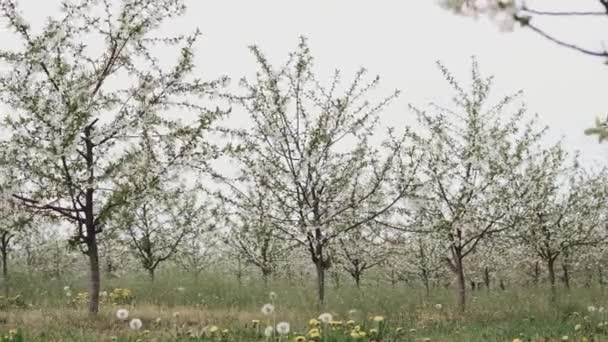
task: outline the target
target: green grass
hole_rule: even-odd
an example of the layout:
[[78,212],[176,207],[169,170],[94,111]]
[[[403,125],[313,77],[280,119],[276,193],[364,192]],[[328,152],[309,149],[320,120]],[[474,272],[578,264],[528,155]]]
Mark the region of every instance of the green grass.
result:
[[[210,274],[202,276],[197,281],[178,272],[165,272],[159,274],[154,284],[142,276],[103,280],[103,290],[110,291],[116,287],[132,289],[136,298],[128,305],[104,304],[98,317],[92,318],[87,315],[84,304],[70,304],[63,287],[69,285],[74,296],[79,292],[86,292],[86,280],[78,278],[55,280],[39,279],[32,275],[14,274],[11,281],[11,300],[4,299],[0,303],[0,336],[18,341],[108,341],[113,339],[122,341],[267,341],[262,332],[268,323],[283,321],[290,321],[292,333],[280,341],[293,341],[296,334],[305,334],[309,329],[307,320],[319,316],[312,279],[308,282],[279,280],[264,287],[256,278],[240,285],[232,278]],[[351,328],[325,329],[321,341],[421,341],[426,338],[436,341],[510,341],[518,337],[525,341],[559,341],[567,335],[570,341],[582,341],[584,336],[590,341],[608,341],[608,326],[597,327],[601,323],[608,320],[608,312],[587,313],[587,306],[608,307],[603,288],[575,288],[569,291],[560,290],[556,303],[551,303],[546,288],[515,288],[507,290],[469,292],[467,312],[462,315],[453,302],[451,290],[440,288],[433,290],[430,298],[426,298],[422,289],[400,284],[394,288],[387,284],[366,286],[360,289],[346,285],[338,289],[328,284],[326,311],[331,313],[335,320],[348,321],[351,308],[359,311],[357,322],[368,335],[371,328],[380,328],[380,337],[356,339],[349,336]],[[117,321],[114,313],[118,307],[128,308],[131,317],[141,318],[145,326],[139,331],[129,331],[128,322]],[[278,294],[274,318],[264,317],[260,311],[261,306],[269,301],[267,293],[271,290]],[[380,327],[368,317],[381,315],[386,319]],[[261,329],[251,328],[252,320],[261,320]],[[218,326],[218,331],[212,335],[209,331],[210,326]],[[435,308],[435,304],[442,304],[442,309]],[[581,325],[580,330],[574,331],[577,324]],[[19,331],[10,335],[9,329]]]

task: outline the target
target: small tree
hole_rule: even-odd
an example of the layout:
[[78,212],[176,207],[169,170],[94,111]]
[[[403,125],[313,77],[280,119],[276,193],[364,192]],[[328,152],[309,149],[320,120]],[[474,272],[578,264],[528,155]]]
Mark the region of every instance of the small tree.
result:
[[[607,236],[604,228],[605,210],[604,206],[607,194],[605,174],[587,175],[579,169],[576,163],[570,168],[566,169],[563,165],[565,161],[563,152],[558,154],[553,165],[553,170],[567,169],[567,173],[559,173],[549,172],[553,175],[538,182],[534,185],[528,205],[531,209],[530,214],[517,232],[519,239],[534,252],[545,264],[551,289],[551,298],[556,299],[556,262],[558,257],[573,253],[575,248],[581,246],[591,246],[603,242]],[[568,278],[568,258],[563,258],[562,267],[565,282],[569,285]]]
[[521,174],[543,132],[535,130],[532,122],[522,124],[524,108],[515,109],[514,114],[508,115],[504,113],[518,96],[506,96],[494,105],[487,105],[493,78],[483,78],[479,73],[477,62],[473,61],[470,91],[465,91],[449,72],[439,63],[441,71],[455,91],[454,105],[451,109],[434,104],[430,112],[412,107],[418,116],[418,121],[422,128],[420,133],[409,132],[408,136],[421,152],[420,170],[422,186],[417,199],[406,206],[409,211],[417,214],[419,222],[423,222],[425,226],[420,229],[430,232],[429,237],[440,240],[448,252],[446,260],[457,279],[457,298],[460,309],[465,311],[465,258],[474,251],[480,241],[514,226],[526,210],[524,199],[530,185],[522,181]]
[[398,93],[396,92],[374,105],[364,98],[379,83],[379,77],[367,83],[364,78],[365,70],[359,71],[352,82],[342,93],[339,88],[340,74],[336,72],[328,87],[322,86],[313,73],[312,57],[305,40],[301,39],[299,47],[290,57],[286,65],[280,68],[273,68],[257,47],[251,48],[260,68],[254,81],[243,80],[246,94],[235,99],[250,113],[253,124],[250,130],[240,132],[239,137],[247,152],[240,154],[241,179],[245,179],[245,188],[254,178],[267,194],[270,205],[266,208],[268,221],[274,231],[281,234],[286,240],[295,242],[307,250],[317,272],[317,292],[319,304],[323,305],[325,298],[325,272],[333,263],[327,252],[328,246],[346,234],[385,214],[396,202],[410,191],[410,183],[405,182],[396,186],[389,186],[394,156],[400,152],[401,145],[394,146],[384,154],[369,145],[379,119],[379,114]]
[[270,192],[257,182],[248,187],[245,192],[231,187],[230,198],[219,194],[220,198],[232,209],[232,213],[227,207],[228,212],[224,214],[228,221],[228,225],[232,228],[225,240],[229,247],[233,249],[235,253],[240,253],[245,261],[260,270],[265,287],[267,286],[269,277],[274,274],[279,263],[285,259],[289,251],[294,247],[290,242],[286,242],[277,232],[269,216],[272,204]]
[[355,282],[356,287],[360,288],[362,277],[365,272],[384,263],[391,252],[385,247],[385,241],[375,234],[372,227],[365,227],[359,230],[353,230],[339,239],[336,248],[335,246],[337,262],[352,278]]
[[181,244],[186,240],[192,238],[192,233],[199,228],[203,221],[203,210],[197,203],[196,194],[186,192],[182,189],[159,189],[153,192],[141,202],[124,205],[115,219],[111,224],[122,228],[124,232],[122,241],[141,263],[142,267],[148,272],[150,280],[154,280],[156,270],[160,264],[172,258],[178,251]]
[[197,227],[193,227],[193,231],[189,235],[178,247],[178,251],[174,261],[184,270],[194,275],[195,281],[198,281],[202,272],[210,266],[217,260],[218,248],[219,243],[216,237],[210,234],[212,228],[205,224],[202,224]]
[[[108,217],[125,203],[137,201],[147,188],[155,186],[173,171],[180,162],[191,157],[203,159],[217,155],[215,149],[202,140],[202,134],[223,112],[207,109],[200,100],[223,84],[223,80],[208,83],[192,77],[194,46],[200,34],[156,38],[155,31],[166,19],[182,15],[186,8],[181,0],[122,0],[117,11],[109,1],[84,0],[63,2],[61,18],[50,18],[40,33],[34,32],[20,14],[15,0],[0,0],[0,10],[10,29],[23,44],[15,51],[0,50],[0,60],[5,64],[0,79],[0,99],[10,108],[2,127],[8,130],[9,138],[5,158],[23,177],[23,185],[13,196],[30,209],[54,213],[74,226],[73,244],[79,246],[88,258],[90,269],[89,312],[94,315],[99,309],[100,267],[98,240]],[[129,187],[122,178],[137,172],[152,153],[153,157],[149,164],[156,174],[138,188]],[[177,62],[168,67],[153,54],[161,46],[178,52]],[[179,120],[174,111],[193,114],[194,120]]]

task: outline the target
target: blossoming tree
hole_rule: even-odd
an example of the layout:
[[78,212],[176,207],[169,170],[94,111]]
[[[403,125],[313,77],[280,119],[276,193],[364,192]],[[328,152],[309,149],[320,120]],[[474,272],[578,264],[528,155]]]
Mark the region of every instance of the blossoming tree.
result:
[[444,66],[439,64],[441,71],[456,93],[451,108],[434,105],[428,111],[412,107],[417,114],[421,129],[418,133],[409,132],[409,139],[420,149],[421,155],[420,169],[422,186],[415,201],[406,202],[405,209],[415,213],[424,225],[419,230],[428,232],[428,238],[437,239],[443,243],[447,253],[445,260],[456,277],[457,297],[461,310],[465,310],[465,258],[475,250],[480,241],[513,227],[526,211],[524,200],[530,185],[521,175],[544,130],[537,130],[533,121],[524,122],[524,107],[512,107],[518,95],[502,97],[495,105],[488,103],[493,79],[480,76],[477,63],[473,60],[470,89],[465,91]]
[[340,84],[340,75],[337,71],[328,86],[323,86],[313,73],[312,57],[306,42],[303,38],[298,48],[290,57],[286,65],[275,69],[257,47],[251,47],[260,67],[255,80],[242,82],[246,93],[236,99],[250,113],[253,124],[251,129],[240,132],[240,139],[247,152],[240,155],[241,179],[257,179],[260,187],[268,194],[266,200],[270,202],[265,213],[274,231],[290,242],[294,242],[306,249],[316,270],[319,305],[323,305],[325,298],[325,273],[333,262],[327,252],[328,246],[347,233],[386,213],[396,202],[411,190],[411,183],[404,182],[395,186],[391,182],[394,156],[404,147],[399,144],[381,153],[369,143],[378,125],[379,114],[398,93],[394,93],[374,104],[365,98],[371,89],[375,88],[379,79],[365,80],[365,70],[359,71],[351,84],[342,90]]
[[[89,312],[98,313],[100,282],[98,240],[108,217],[123,204],[134,201],[149,187],[161,182],[184,160],[191,158],[204,159],[216,153],[210,143],[203,141],[203,133],[223,112],[205,107],[202,100],[222,84],[223,80],[208,82],[192,77],[194,46],[200,33],[170,37],[157,37],[155,30],[164,22],[185,13],[184,2],[177,0],[127,0],[119,2],[87,0],[63,2],[61,16],[48,19],[41,31],[32,30],[21,14],[15,0],[1,0],[0,7],[2,17],[21,44],[16,50],[0,50],[3,71],[0,76],[0,98],[8,107],[3,126],[8,132],[8,149],[2,152],[23,177],[23,186],[12,193],[24,207],[53,213],[75,227],[72,242],[80,246],[88,258],[90,269]],[[123,179],[136,171],[149,151],[153,151],[155,176],[138,188],[130,187]],[[155,56],[154,51],[160,47],[168,47],[177,52],[177,61],[171,65]]]

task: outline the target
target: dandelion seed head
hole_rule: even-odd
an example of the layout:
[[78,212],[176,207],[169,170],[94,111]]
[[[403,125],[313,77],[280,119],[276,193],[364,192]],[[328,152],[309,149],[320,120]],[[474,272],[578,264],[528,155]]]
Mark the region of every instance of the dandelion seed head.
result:
[[277,324],[276,329],[279,334],[284,335],[288,334],[290,330],[290,326],[288,322],[281,322]]
[[333,316],[329,313],[322,313],[318,318],[322,323],[327,324],[333,320]]
[[140,330],[143,325],[142,321],[136,317],[129,322],[129,325],[130,329],[135,330]]
[[117,319],[121,320],[125,320],[128,318],[129,314],[128,310],[123,308],[116,310],[116,315]]
[[273,305],[268,303],[268,304],[263,305],[261,312],[265,315],[271,315],[274,311],[274,307]]

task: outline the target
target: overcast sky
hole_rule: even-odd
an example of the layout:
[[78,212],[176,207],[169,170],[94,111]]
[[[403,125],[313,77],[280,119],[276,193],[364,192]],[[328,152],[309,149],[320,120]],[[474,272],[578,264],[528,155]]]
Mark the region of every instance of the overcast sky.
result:
[[[299,35],[307,36],[320,74],[328,76],[336,68],[341,69],[346,77],[362,66],[381,76],[383,89],[388,93],[395,88],[403,90],[403,95],[385,113],[385,121],[393,126],[411,123],[413,116],[407,109],[408,102],[423,105],[431,101],[447,103],[452,95],[434,64],[439,59],[464,81],[468,75],[471,54],[477,56],[482,72],[496,75],[496,94],[506,94],[522,89],[531,112],[539,115],[542,123],[550,126],[552,140],[564,136],[567,149],[580,151],[584,162],[603,165],[608,152],[608,143],[600,146],[595,139],[584,135],[583,130],[593,124],[595,117],[608,114],[608,67],[603,61],[561,48],[526,30],[519,29],[512,33],[502,33],[491,23],[485,20],[478,21],[453,15],[439,7],[434,0],[408,0],[374,1],[352,0],[310,0],[306,1],[284,0],[223,0],[219,1],[187,0],[189,8],[187,15],[166,31],[187,31],[199,26],[204,35],[198,50],[198,65],[209,78],[224,74],[236,79],[255,71],[255,63],[247,48],[250,44],[258,44],[273,62],[282,63],[297,44]],[[607,18],[585,19],[577,21],[552,20],[535,22],[551,31],[593,47],[598,47],[608,24]],[[26,19],[38,21],[58,8],[59,0],[20,0]],[[547,4],[551,8],[575,3],[579,9],[597,9],[596,0],[540,0],[528,2],[539,7]]]

